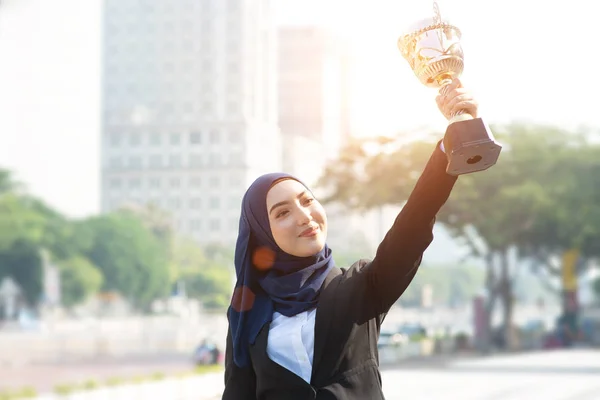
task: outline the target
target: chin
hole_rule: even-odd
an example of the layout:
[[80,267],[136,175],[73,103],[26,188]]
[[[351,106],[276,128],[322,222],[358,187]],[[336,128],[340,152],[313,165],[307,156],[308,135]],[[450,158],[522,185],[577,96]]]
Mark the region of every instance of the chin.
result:
[[302,252],[304,253],[306,257],[311,256],[312,256],[318,253],[323,249],[325,245],[325,241],[324,238],[319,238],[312,243],[306,246],[304,251]]

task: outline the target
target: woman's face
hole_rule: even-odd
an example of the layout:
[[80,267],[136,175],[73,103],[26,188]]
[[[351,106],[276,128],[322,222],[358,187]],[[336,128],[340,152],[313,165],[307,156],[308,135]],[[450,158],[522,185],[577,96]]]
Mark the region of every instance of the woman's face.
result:
[[275,184],[268,192],[266,202],[271,231],[276,243],[284,252],[297,257],[306,257],[314,255],[323,249],[325,245],[327,230],[327,219],[323,207],[303,185],[297,181],[290,179],[286,179]]

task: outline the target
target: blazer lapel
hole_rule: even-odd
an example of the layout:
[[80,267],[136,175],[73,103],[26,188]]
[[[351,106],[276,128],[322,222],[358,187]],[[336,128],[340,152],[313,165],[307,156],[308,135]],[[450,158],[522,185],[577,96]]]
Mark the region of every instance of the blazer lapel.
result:
[[333,300],[335,292],[335,287],[339,284],[340,280],[333,282],[335,278],[341,275],[342,271],[338,267],[334,267],[327,276],[322,286],[318,305],[316,309],[315,324],[314,349],[311,379],[311,383],[313,383],[317,372],[317,367],[322,359],[328,334],[332,320],[331,315],[331,309],[333,306]]
[[276,374],[278,380],[286,380],[289,385],[293,385],[304,386],[308,384],[304,379],[272,360],[269,356],[267,352],[268,336],[270,328],[270,323],[268,322],[262,328],[257,337],[255,344],[251,346],[252,350],[250,351],[255,351],[255,358],[260,366],[255,366],[255,368],[265,368],[271,371],[275,376]]

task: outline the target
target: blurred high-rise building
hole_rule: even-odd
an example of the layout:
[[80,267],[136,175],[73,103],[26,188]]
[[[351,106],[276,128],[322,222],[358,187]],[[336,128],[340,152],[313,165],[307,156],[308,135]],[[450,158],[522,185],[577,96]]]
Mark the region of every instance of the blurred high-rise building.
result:
[[237,234],[241,198],[250,181],[260,174],[281,169],[281,142],[277,122],[277,35],[272,13],[272,0],[172,0],[159,2],[132,0],[104,0],[103,33],[103,93],[101,191],[102,211],[107,212],[128,203],[141,204],[152,203],[169,212],[179,232],[190,235],[200,242],[232,244]]
[[279,124],[283,139],[283,168],[288,172],[302,176],[311,186],[321,174],[326,163],[336,158],[342,145],[350,135],[348,104],[349,98],[349,54],[344,40],[326,28],[307,25],[309,26],[290,26],[280,27],[278,43],[279,53],[278,99],[279,103]]
[[[283,142],[283,170],[297,176],[312,187],[318,198],[323,193],[320,187],[315,185],[323,175],[327,163],[335,161],[351,135],[349,106],[352,84],[351,80],[353,64],[350,49],[345,39],[324,27],[311,25],[301,26],[291,26],[280,27],[278,40],[279,58],[278,100],[279,104],[279,121]],[[338,254],[358,253],[367,258],[376,245],[381,232],[378,226],[378,214],[373,212],[364,215],[347,209],[338,204],[327,204],[328,221],[328,242]]]

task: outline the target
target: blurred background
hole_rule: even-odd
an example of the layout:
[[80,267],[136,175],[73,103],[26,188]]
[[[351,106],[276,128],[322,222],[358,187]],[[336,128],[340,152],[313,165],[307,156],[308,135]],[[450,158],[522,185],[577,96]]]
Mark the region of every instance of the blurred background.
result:
[[[435,103],[436,91],[421,85],[395,46],[406,25],[432,13],[431,1],[249,0],[1,0],[0,5],[0,399],[220,398],[226,317],[234,281],[233,257],[242,193],[259,174],[282,170],[296,175],[313,188],[326,207],[329,220],[328,241],[339,267],[373,256],[447,125]],[[600,283],[600,131],[595,114],[600,83],[595,77],[594,26],[596,15],[593,3],[579,0],[549,2],[440,0],[441,13],[461,29],[465,61],[463,81],[481,103],[480,113],[504,147],[497,165],[485,172],[461,177],[437,221],[434,240],[412,285],[388,314],[379,342],[385,397],[488,399],[600,399],[600,384],[590,377],[600,372]]]

